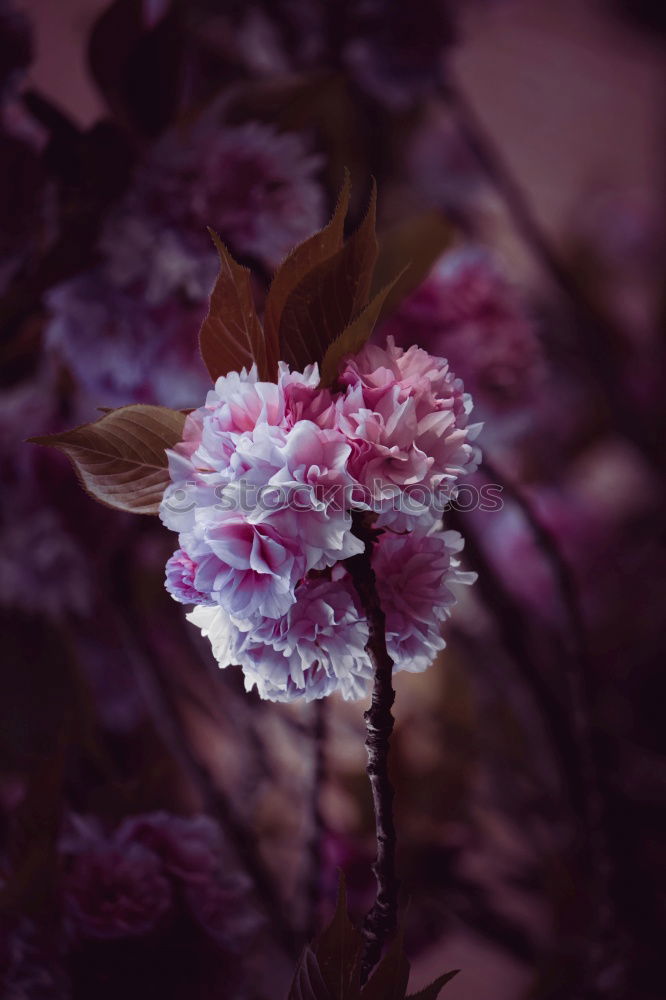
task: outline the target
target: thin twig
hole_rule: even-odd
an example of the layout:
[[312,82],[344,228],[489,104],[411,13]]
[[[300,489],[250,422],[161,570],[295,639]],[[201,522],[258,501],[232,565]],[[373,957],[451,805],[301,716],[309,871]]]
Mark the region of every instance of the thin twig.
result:
[[307,940],[313,939],[317,931],[322,890],[323,844],[325,833],[325,821],[322,808],[322,797],[326,779],[326,758],[327,716],[328,704],[326,698],[315,700],[313,707],[312,741],[313,749],[313,762],[310,807],[310,837],[308,847],[307,898],[308,902],[307,929]]
[[367,772],[371,786],[376,824],[377,856],[373,868],[377,885],[376,900],[366,918],[363,929],[364,943],[360,979],[365,982],[381,955],[384,946],[396,928],[399,884],[396,872],[396,834],[393,815],[394,790],[390,780],[388,762],[391,734],[394,722],[391,710],[395,696],[392,684],[393,662],[387,650],[385,618],[377,593],[376,580],[371,561],[374,534],[367,524],[358,517],[353,531],[365,542],[364,552],[346,561],[369,625],[369,636],[367,650],[374,668],[374,680],[371,705],[364,715],[367,729],[366,747],[368,757]]

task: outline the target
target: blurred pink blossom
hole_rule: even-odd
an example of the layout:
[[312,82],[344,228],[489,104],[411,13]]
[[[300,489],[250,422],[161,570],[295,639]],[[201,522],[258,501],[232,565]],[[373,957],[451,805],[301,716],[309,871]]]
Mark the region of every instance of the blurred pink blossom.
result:
[[46,616],[53,620],[59,620],[72,613],[83,615],[91,611],[90,570],[87,558],[77,539],[68,532],[55,510],[45,506],[36,506],[34,500],[17,490],[11,497],[5,498],[0,525],[0,606]]
[[206,226],[215,228],[236,254],[256,257],[270,267],[275,267],[294,245],[308,236],[322,224],[325,210],[323,192],[316,177],[324,161],[310,150],[302,135],[278,131],[274,126],[252,121],[239,125],[229,125],[222,120],[219,106],[207,112],[189,129],[177,129],[158,143],[138,177],[136,189],[128,206],[131,213],[154,213],[180,231],[199,233],[208,247]]
[[186,907],[203,929],[219,946],[229,950],[237,950],[258,927],[260,918],[251,903],[249,881],[232,867],[219,826],[213,819],[203,814],[185,817],[162,812],[131,816],[116,831],[116,840],[120,846],[141,845],[159,857],[169,877],[182,893]]
[[77,820],[75,828],[67,835],[63,844],[64,862],[63,890],[64,906],[72,934],[78,938],[113,939],[142,935],[155,930],[172,907],[172,893],[161,859],[154,852],[137,842],[126,844],[105,836],[91,823]]
[[149,307],[139,295],[129,294],[117,288],[98,270],[81,275],[55,288],[46,296],[51,318],[46,331],[46,342],[54,356],[64,361],[93,405],[101,404],[118,406],[134,402],[156,403],[177,408],[192,405],[210,383],[197,349],[196,332],[203,316],[203,306],[185,306],[175,299],[167,305]]
[[222,855],[222,840],[219,827],[210,817],[203,815],[183,817],[163,812],[128,817],[117,830],[116,839],[120,847],[139,844],[159,857],[167,872],[182,881],[195,881],[208,879],[218,871]]
[[407,298],[381,327],[377,337],[394,336],[397,343],[405,347],[415,344],[446,358],[478,402],[495,407],[501,407],[528,396],[542,375],[542,358],[534,324],[520,298],[485,251],[466,247],[444,255],[429,277]]

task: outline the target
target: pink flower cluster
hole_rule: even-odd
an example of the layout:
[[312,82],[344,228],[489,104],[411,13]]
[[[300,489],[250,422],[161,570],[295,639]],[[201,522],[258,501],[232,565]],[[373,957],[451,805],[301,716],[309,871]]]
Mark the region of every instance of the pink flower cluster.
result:
[[217,824],[207,816],[181,817],[158,812],[129,817],[111,834],[106,834],[95,820],[72,815],[60,845],[63,867],[63,901],[69,936],[73,942],[90,939],[105,940],[138,937],[168,928],[184,905],[189,914],[216,944],[232,951],[256,921],[248,904],[246,885],[239,875],[227,873],[221,834]]
[[480,427],[468,422],[472,402],[445,362],[414,346],[405,352],[390,339],[384,348],[369,344],[343,366],[336,392],[319,388],[316,365],[299,374],[281,363],[278,383],[259,383],[255,369],[219,378],[204,405],[187,416],[183,441],[169,453],[171,480],[160,509],[163,523],[179,533],[179,547],[167,564],[166,587],[177,601],[197,605],[189,617],[210,639],[219,665],[240,664],[248,687],[273,700],[322,697],[338,690],[346,699],[364,696],[372,673],[366,649],[369,628],[344,561],[361,552],[364,545],[352,530],[354,511],[371,518],[381,531],[373,555],[380,582],[395,669],[424,670],[443,644],[438,631],[454,600],[445,583],[469,581],[458,569],[459,536],[439,530],[438,502],[449,495],[461,477],[475,469],[479,455],[473,441]]
[[253,257],[265,267],[273,270],[293,246],[312,234],[325,220],[324,193],[317,177],[323,162],[301,134],[283,132],[256,120],[232,125],[224,121],[223,106],[218,102],[192,123],[167,132],[138,166],[131,188],[107,215],[98,241],[98,265],[52,288],[45,299],[51,315],[45,331],[48,349],[70,369],[79,387],[97,404],[121,405],[137,401],[189,408],[205,391],[207,376],[194,344],[220,263],[205,227],[212,226],[237,257]]

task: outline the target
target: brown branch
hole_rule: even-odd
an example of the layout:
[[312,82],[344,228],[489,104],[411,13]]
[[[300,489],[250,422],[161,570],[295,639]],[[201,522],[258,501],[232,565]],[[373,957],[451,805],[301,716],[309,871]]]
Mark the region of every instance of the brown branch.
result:
[[394,790],[390,780],[388,764],[390,738],[394,723],[391,711],[395,696],[392,684],[393,663],[386,646],[385,616],[378,598],[375,575],[371,563],[371,557],[374,533],[366,522],[357,517],[353,531],[365,544],[364,552],[346,561],[369,625],[369,636],[367,650],[374,668],[374,682],[370,708],[364,714],[367,730],[366,746],[368,758],[367,772],[371,786],[376,824],[377,853],[373,868],[377,885],[376,899],[363,925],[364,949],[362,959],[361,978],[364,983],[381,955],[384,946],[396,928],[399,884],[396,873],[396,834],[393,815]]

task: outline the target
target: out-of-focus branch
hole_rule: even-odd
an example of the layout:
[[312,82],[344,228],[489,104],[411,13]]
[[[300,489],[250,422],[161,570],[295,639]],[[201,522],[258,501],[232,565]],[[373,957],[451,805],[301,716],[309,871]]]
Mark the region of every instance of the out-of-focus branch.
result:
[[319,910],[321,899],[323,858],[323,840],[325,833],[325,822],[322,807],[322,796],[326,778],[326,751],[328,703],[326,699],[319,699],[314,702],[311,740],[313,748],[313,760],[310,805],[310,836],[308,848],[307,895],[308,904],[307,925],[307,939],[312,940],[317,933]]
[[297,934],[285,914],[285,903],[280,897],[271,874],[256,845],[256,837],[238,813],[229,796],[217,785],[206,767],[193,751],[174,697],[171,683],[158,659],[154,656],[150,643],[143,637],[143,623],[136,620],[132,599],[131,583],[125,579],[121,605],[125,614],[117,616],[119,626],[127,637],[128,646],[137,650],[143,688],[153,716],[162,736],[174,757],[194,782],[199,791],[206,811],[216,818],[227,835],[249,877],[270,921],[276,941],[291,958],[297,957],[300,944]]
[[612,857],[607,835],[607,808],[604,783],[599,762],[592,721],[592,680],[586,631],[575,578],[560,549],[557,539],[543,522],[526,494],[486,458],[482,464],[482,469],[493,482],[501,485],[506,495],[519,508],[552,572],[565,614],[570,651],[569,657],[565,657],[564,668],[573,728],[579,758],[580,776],[583,796],[582,809],[586,832],[588,853],[596,875],[599,907],[597,917],[600,937],[608,944],[614,941],[616,920],[611,888],[613,873]]
[[479,542],[475,531],[458,513],[452,512],[447,515],[447,524],[462,532],[465,538],[465,559],[478,574],[475,590],[492,616],[504,647],[511,658],[541,718],[573,810],[577,812],[583,807],[583,795],[578,767],[578,757],[566,716],[538,669],[531,652],[526,632],[524,618],[519,607],[507,591]]
[[444,95],[455,116],[460,133],[490,182],[504,202],[516,228],[540,265],[569,304],[578,320],[581,333],[581,347],[585,354],[590,378],[598,383],[604,392],[616,429],[635,444],[659,468],[663,468],[663,451],[660,435],[635,414],[631,422],[626,419],[625,392],[615,354],[627,340],[615,321],[588,298],[579,281],[554,248],[539,223],[525,193],[499,150],[455,80],[450,77],[447,82]]

